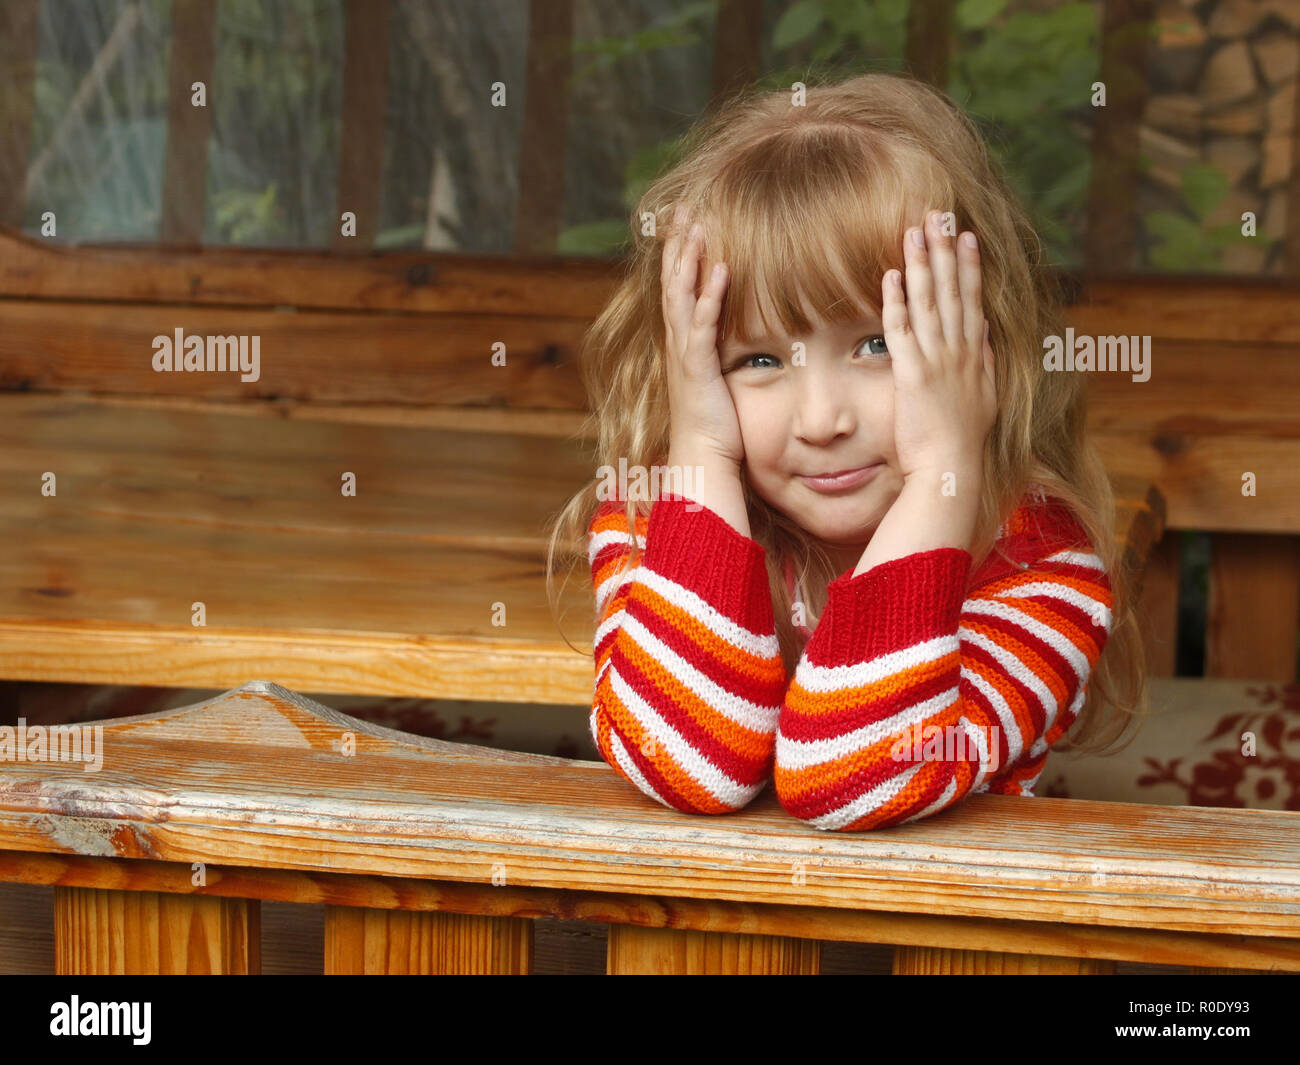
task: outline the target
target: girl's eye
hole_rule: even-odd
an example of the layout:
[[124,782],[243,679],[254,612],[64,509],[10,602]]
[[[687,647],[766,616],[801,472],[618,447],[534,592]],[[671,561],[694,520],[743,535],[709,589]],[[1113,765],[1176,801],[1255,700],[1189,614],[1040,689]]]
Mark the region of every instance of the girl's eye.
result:
[[877,359],[886,359],[890,358],[885,342],[884,336],[880,335],[865,338],[862,344],[879,344],[878,348],[871,352]]

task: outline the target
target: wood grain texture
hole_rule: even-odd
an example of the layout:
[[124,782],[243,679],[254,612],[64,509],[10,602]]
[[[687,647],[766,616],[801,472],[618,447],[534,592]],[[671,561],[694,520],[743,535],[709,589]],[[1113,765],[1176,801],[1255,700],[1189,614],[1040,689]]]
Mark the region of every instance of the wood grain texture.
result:
[[1289,683],[1296,680],[1297,638],[1300,628],[1300,536],[1250,536],[1216,532],[1211,541],[1205,672],[1207,676],[1258,679]]
[[260,972],[260,913],[258,900],[222,898],[59,886],[54,894],[56,971],[57,975],[218,974],[256,974]]
[[[567,924],[618,925],[788,937],[854,944],[923,946],[1104,959],[1165,965],[1213,965],[1280,972],[1300,970],[1300,939],[1061,924],[1028,920],[1009,920],[778,904],[753,906],[717,900],[502,885],[489,888],[476,884],[292,870],[207,865],[205,884],[194,886],[191,865],[164,861],[0,850],[0,884],[100,887],[263,900],[263,932],[276,926],[283,908],[320,908],[326,905],[505,917],[542,918]],[[287,956],[284,947],[264,940],[264,972],[272,963],[304,971],[303,956]],[[315,942],[315,971],[319,972],[322,938],[309,936],[294,948],[300,954]]]
[[448,974],[482,975],[529,974],[532,961],[532,920],[435,912],[416,912],[330,906],[325,909],[325,975]]
[[929,948],[898,948],[895,953],[893,973],[897,975],[1108,975],[1115,972],[1114,962],[1077,958]]
[[[370,249],[381,226],[380,212],[385,151],[391,11],[390,0],[347,0],[344,6],[344,67],[337,195],[332,242],[334,252],[362,252]],[[340,218],[345,211],[354,212],[356,219],[355,235],[344,237]]]
[[191,708],[105,722],[100,774],[72,762],[0,763],[0,849],[461,882],[667,896],[756,905],[772,904],[1204,933],[1300,939],[1300,841],[1294,813],[978,795],[924,822],[868,833],[824,833],[790,818],[768,792],[735,816],[685,817],[633,791],[604,764],[503,752],[406,736],[337,713],[271,684],[254,684]]
[[[0,398],[0,533],[14,548],[0,559],[0,672],[11,679],[228,688],[265,675],[295,689],[581,705],[590,703],[594,621],[586,566],[555,573],[559,617],[552,613],[544,577],[549,519],[593,471],[587,442],[535,435],[268,419],[112,405],[63,397],[12,395]],[[1141,556],[1159,532],[1158,495],[1137,482],[1118,480],[1117,535]],[[39,494],[47,470],[57,476],[57,496]],[[357,495],[341,495],[343,472],[356,474]],[[194,603],[204,603],[204,626],[193,625]]]
[[607,947],[607,975],[816,975],[820,969],[820,942],[790,938],[701,932],[619,925],[610,925]]

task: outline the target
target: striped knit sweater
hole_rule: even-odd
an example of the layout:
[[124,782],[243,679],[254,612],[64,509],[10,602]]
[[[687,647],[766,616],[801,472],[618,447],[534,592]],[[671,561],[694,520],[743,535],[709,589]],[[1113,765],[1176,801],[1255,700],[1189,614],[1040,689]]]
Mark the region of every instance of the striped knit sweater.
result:
[[644,794],[680,811],[717,814],[738,810],[760,793],[771,778],[783,809],[823,830],[862,830],[919,820],[981,791],[1030,796],[1052,745],[1068,731],[1084,701],[1088,680],[1111,628],[1111,585],[1084,532],[1063,504],[1040,493],[1027,495],[1000,531],[997,549],[972,573],[972,556],[963,549],[941,548],[886,562],[856,577],[849,570],[828,584],[827,603],[790,679],[780,657],[763,548],[706,507],[671,495],[657,500],[634,532],[642,554],[626,573],[618,573],[632,546],[622,502],[602,501],[589,524],[588,548],[596,603],[595,686],[589,727],[603,758]]

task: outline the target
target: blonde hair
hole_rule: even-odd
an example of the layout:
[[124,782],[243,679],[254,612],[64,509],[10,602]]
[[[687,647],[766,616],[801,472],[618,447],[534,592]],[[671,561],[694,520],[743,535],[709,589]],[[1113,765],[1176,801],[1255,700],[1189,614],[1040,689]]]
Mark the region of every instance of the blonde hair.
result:
[[[972,229],[980,240],[983,298],[996,365],[999,411],[985,445],[980,512],[970,553],[976,567],[997,548],[999,528],[1034,484],[1067,504],[1105,566],[1114,594],[1112,629],[1071,732],[1054,748],[1099,752],[1115,744],[1146,708],[1144,653],[1132,603],[1133,577],[1114,538],[1115,502],[1106,469],[1085,433],[1085,382],[1081,374],[1044,372],[1041,338],[1064,335],[1061,291],[1044,261],[1042,244],[973,121],[942,92],[908,75],[871,73],[807,87],[803,106],[793,106],[787,92],[742,88],[688,131],[679,160],[644,192],[632,213],[633,244],[621,283],[585,336],[579,367],[596,433],[596,466],[649,468],[666,462],[669,428],[660,288],[661,255],[676,204],[686,204],[691,220],[703,220],[706,243],[698,276],[706,279],[714,261],[726,261],[730,275],[718,335],[747,341],[744,308],[756,307],[766,330],[775,318],[786,336],[803,336],[813,329],[805,303],[831,326],[859,318],[864,303],[879,313],[882,275],[891,267],[903,270],[901,236],[929,207],[953,212],[958,232]],[[805,608],[819,616],[836,567],[819,542],[757,496],[742,476],[752,538],[764,547],[778,639],[789,676],[803,651],[783,570],[787,558],[808,591]],[[599,499],[595,475],[553,520],[546,576],[553,615],[557,600],[552,585],[557,543],[568,545],[572,564],[586,563],[585,536]],[[626,500],[628,528],[649,515],[651,501]]]

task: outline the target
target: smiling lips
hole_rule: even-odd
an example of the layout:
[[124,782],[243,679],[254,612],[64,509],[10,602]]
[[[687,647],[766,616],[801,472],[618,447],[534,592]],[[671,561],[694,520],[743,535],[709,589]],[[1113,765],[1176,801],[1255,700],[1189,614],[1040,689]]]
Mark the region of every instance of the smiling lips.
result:
[[876,463],[872,465],[810,476],[799,475],[802,482],[813,490],[824,493],[832,493],[855,488],[871,478],[883,467],[884,463]]

